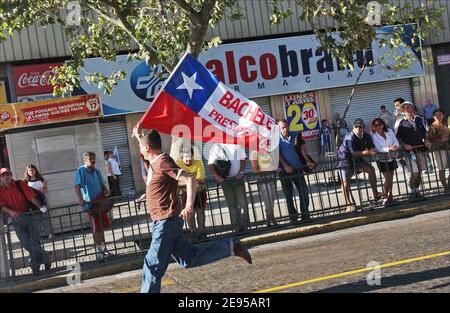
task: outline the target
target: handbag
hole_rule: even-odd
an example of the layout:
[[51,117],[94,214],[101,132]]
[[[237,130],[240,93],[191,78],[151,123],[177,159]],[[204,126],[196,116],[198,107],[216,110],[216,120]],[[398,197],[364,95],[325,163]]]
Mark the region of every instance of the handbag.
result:
[[[28,199],[24,192],[20,183],[20,181],[15,181],[15,184],[17,188],[25,198],[28,204],[29,210],[29,211],[33,212],[34,211],[40,211],[40,208],[36,206],[30,201]],[[33,189],[33,191],[36,196],[36,193]]]
[[230,169],[231,167],[231,163],[225,150],[222,146],[220,146],[225,156],[226,160],[216,160],[214,164],[215,165],[215,169],[218,175],[225,179],[226,178],[229,176]]

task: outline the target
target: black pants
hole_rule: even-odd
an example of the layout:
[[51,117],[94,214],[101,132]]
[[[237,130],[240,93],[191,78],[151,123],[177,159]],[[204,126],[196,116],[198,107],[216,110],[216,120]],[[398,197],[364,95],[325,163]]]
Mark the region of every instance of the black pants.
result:
[[116,178],[118,179],[114,179],[113,176],[108,176],[108,181],[110,189],[111,195],[112,196],[122,196],[119,184],[120,179],[120,175],[116,175]]
[[283,191],[285,195],[287,206],[291,221],[294,222],[298,213],[295,207],[293,197],[293,185],[295,185],[299,193],[300,203],[301,219],[305,220],[310,218],[308,209],[309,203],[309,192],[306,181],[302,172],[296,171],[295,174],[289,174],[282,170],[279,175],[281,182]]

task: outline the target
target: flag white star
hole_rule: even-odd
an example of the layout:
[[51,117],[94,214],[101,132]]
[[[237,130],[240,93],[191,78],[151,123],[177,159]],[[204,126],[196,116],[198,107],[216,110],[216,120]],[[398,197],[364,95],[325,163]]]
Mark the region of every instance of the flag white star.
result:
[[182,74],[184,83],[177,87],[177,89],[183,89],[187,90],[190,99],[192,99],[192,95],[194,90],[201,89],[203,90],[204,88],[196,83],[196,79],[197,73],[196,71],[191,77],[187,76],[183,71]]

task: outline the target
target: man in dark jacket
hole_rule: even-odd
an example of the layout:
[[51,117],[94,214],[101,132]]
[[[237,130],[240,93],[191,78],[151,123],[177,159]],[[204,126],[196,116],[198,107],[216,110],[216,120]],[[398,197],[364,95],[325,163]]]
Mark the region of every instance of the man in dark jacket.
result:
[[396,134],[399,142],[406,151],[407,152],[406,163],[406,168],[410,175],[409,183],[411,190],[411,197],[415,198],[419,196],[419,189],[421,182],[420,172],[427,169],[427,157],[426,153],[431,144],[426,138],[427,126],[425,120],[420,116],[414,114],[414,108],[412,102],[405,101],[402,105],[404,116],[399,122]]

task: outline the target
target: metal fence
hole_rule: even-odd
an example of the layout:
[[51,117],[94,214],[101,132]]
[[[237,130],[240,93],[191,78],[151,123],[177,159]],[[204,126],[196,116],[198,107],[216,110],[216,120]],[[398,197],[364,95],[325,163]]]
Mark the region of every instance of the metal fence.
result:
[[[349,205],[345,202],[342,191],[340,170],[349,169],[349,165],[329,156],[313,169],[305,172],[306,168],[289,175],[280,172],[260,174],[246,173],[242,183],[230,178],[222,184],[211,181],[206,182],[207,203],[205,212],[207,236],[196,240],[200,242],[226,236],[237,236],[265,231],[277,230],[295,224],[310,223],[326,217],[348,214]],[[39,225],[41,246],[52,254],[52,269],[39,277],[67,272],[72,264],[78,263],[85,267],[98,265],[99,261],[94,242],[94,234],[86,213],[77,205],[60,208],[53,208],[47,213],[30,213],[35,223]],[[393,154],[382,154],[362,160],[367,164],[371,164],[375,170],[377,189],[381,192],[386,179],[377,168],[376,161],[396,160],[398,167],[394,172],[392,193],[394,202],[388,204],[393,209],[398,205],[413,202],[441,198],[449,198],[448,190],[444,190],[441,180],[449,178],[449,150],[447,146],[436,150],[411,154],[400,152]],[[151,221],[148,214],[145,201],[140,202],[134,197],[118,197],[108,214],[112,226],[103,231],[107,250],[114,255],[102,262],[120,261],[124,258],[141,256],[148,250],[151,238]],[[29,265],[29,253],[22,246],[13,227],[5,221],[1,235],[5,238],[10,271],[8,280],[33,279]],[[360,160],[353,159],[355,172],[351,179],[349,186],[351,197],[358,211],[372,210],[385,207],[385,199],[375,199],[367,173],[358,171],[361,167]],[[415,159],[422,180],[417,193],[413,197],[409,183],[411,175],[409,170]],[[285,196],[289,183],[293,179],[298,181],[300,192],[294,184],[292,198]],[[295,211],[288,212],[291,198]],[[303,178],[308,190],[302,184]]]

